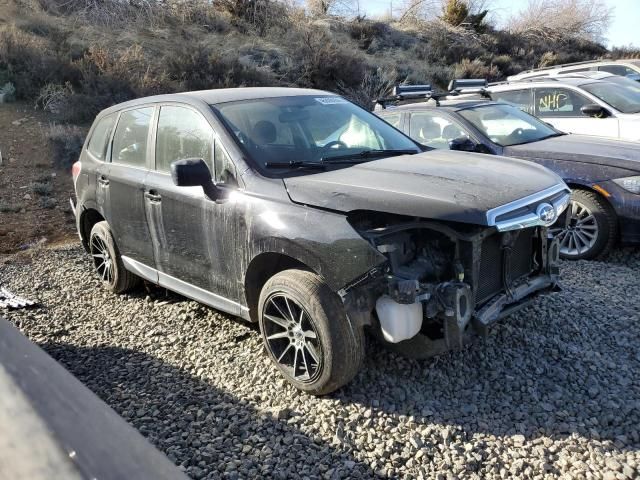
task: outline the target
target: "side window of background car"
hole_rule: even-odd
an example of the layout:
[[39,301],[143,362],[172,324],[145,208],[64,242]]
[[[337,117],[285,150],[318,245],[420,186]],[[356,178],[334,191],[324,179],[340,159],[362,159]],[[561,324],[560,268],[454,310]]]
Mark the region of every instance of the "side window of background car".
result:
[[561,88],[539,88],[535,90],[535,97],[536,115],[547,117],[579,117],[583,116],[580,109],[585,105],[591,103],[588,99],[570,90]]
[[215,183],[233,185],[237,185],[235,166],[224,149],[219,139],[215,139],[214,160],[214,171]]
[[91,154],[95,158],[102,161],[105,159],[108,141],[111,135],[116,116],[112,114],[103,118],[99,121],[94,129],[90,140],[87,149]]
[[623,65],[605,65],[603,66],[599,66],[598,69],[599,71],[603,71],[617,75],[621,76],[634,75],[638,73],[630,68]]
[[492,99],[506,102],[515,106],[528,113],[532,113],[533,111],[531,97],[531,92],[528,88],[523,90],[516,90],[499,92],[491,93]]
[[146,157],[148,133],[150,122],[154,111],[154,107],[146,107],[138,109],[125,111],[121,113],[114,136],[112,154],[112,161],[142,168],[146,168]]
[[385,115],[383,118],[386,122],[390,124],[396,128],[400,129],[401,113],[396,113],[398,114]]
[[449,141],[461,137],[469,136],[463,127],[447,117],[435,113],[427,112],[420,112],[411,114],[410,123],[410,136],[415,140],[424,145],[438,149],[449,149]]
[[213,143],[214,135],[213,130],[205,118],[197,112],[188,108],[176,106],[161,106],[156,139],[156,170],[170,172],[170,166],[173,161],[190,158],[202,158],[213,172]]

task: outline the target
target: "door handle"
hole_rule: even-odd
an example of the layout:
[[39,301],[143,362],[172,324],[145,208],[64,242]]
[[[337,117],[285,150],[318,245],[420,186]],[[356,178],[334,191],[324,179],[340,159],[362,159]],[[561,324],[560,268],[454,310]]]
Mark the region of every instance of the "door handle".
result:
[[103,175],[100,175],[98,180],[99,184],[104,185],[102,186],[107,186],[109,185],[109,181],[107,177]]
[[145,198],[147,198],[150,202],[157,203],[161,202],[161,195],[158,194],[157,191],[152,189],[153,190],[146,191],[144,194]]

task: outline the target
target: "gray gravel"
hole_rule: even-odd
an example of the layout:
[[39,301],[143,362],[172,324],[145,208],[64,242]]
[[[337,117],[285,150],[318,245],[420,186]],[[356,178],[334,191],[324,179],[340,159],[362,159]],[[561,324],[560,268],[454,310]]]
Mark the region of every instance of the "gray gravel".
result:
[[564,292],[544,298],[493,328],[488,340],[479,340],[462,350],[427,361],[410,361],[371,345],[364,368],[351,384],[330,397],[316,398],[299,393],[283,381],[264,356],[256,328],[158,288],[120,297],[103,291],[82,248],[73,246],[35,252],[0,267],[0,281],[16,293],[40,299],[44,308],[6,313],[9,319],[71,371],[194,478],[247,478],[259,476],[317,478],[401,477],[408,478],[639,478],[640,456],[640,252],[626,249],[611,256],[607,262],[578,262],[564,265]]

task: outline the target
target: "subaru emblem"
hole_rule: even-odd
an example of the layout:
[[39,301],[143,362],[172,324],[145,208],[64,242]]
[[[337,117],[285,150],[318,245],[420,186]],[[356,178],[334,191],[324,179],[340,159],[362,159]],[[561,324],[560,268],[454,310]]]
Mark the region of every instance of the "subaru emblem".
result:
[[548,226],[554,223],[557,217],[556,211],[554,207],[547,203],[541,203],[537,208],[536,213],[539,218],[541,222]]

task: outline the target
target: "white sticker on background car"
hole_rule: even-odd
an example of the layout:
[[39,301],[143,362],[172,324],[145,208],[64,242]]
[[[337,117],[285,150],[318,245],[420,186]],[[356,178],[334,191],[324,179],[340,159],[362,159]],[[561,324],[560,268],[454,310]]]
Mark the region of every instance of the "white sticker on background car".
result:
[[331,96],[333,97],[316,97],[315,100],[324,105],[329,105],[338,104],[349,103],[344,98],[336,96]]

